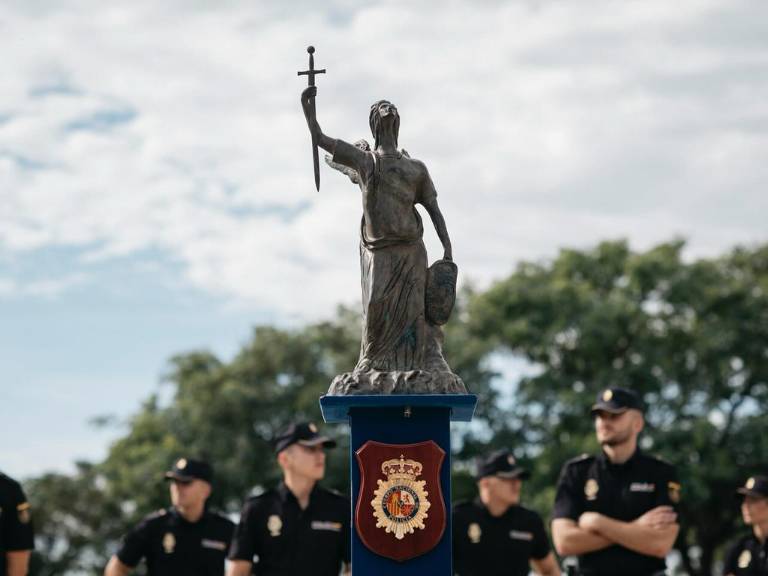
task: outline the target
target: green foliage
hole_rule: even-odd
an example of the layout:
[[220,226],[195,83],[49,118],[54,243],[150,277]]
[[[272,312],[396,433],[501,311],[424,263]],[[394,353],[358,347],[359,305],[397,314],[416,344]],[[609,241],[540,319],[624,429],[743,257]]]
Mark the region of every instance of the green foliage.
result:
[[[598,450],[588,413],[597,391],[609,385],[624,385],[640,391],[650,407],[642,445],[677,464],[683,483],[683,528],[678,544],[690,574],[709,574],[714,555],[738,526],[731,491],[749,474],[767,466],[768,444],[764,415],[768,406],[768,246],[736,250],[720,258],[687,262],[683,257],[684,242],[676,241],[636,254],[623,242],[606,242],[589,251],[564,250],[551,262],[521,263],[511,275],[484,291],[464,290],[446,330],[445,357],[480,400],[474,422],[454,428],[454,499],[474,498],[476,490],[472,474],[475,457],[497,447],[508,446],[534,475],[524,488],[524,502],[548,517],[560,468],[569,457]],[[75,475],[46,475],[27,483],[41,539],[32,574],[100,574],[120,535],[143,515],[168,503],[168,494],[161,475],[179,455],[199,455],[214,461],[217,473],[211,505],[235,513],[250,490],[275,484],[278,472],[268,440],[288,421],[300,418],[320,421],[318,397],[325,392],[333,376],[356,365],[360,334],[359,315],[342,307],[334,320],[291,330],[260,326],[235,357],[226,362],[205,351],[189,352],[171,358],[163,387],[126,424],[126,434],[113,444],[104,462],[79,465]],[[330,460],[325,485],[348,491],[347,432],[342,426],[325,428],[340,439],[341,445]],[[495,372],[507,357],[526,365],[525,375],[511,383]]]
[[548,489],[556,480],[559,467],[567,458],[595,449],[592,425],[587,413],[597,391],[610,385],[623,385],[641,392],[649,407],[643,445],[677,464],[683,481],[683,529],[678,543],[690,574],[710,574],[714,551],[730,538],[737,526],[732,491],[748,474],[766,466],[768,455],[764,417],[768,404],[768,245],[753,250],[739,249],[721,258],[686,263],[682,257],[683,243],[679,241],[658,246],[644,253],[632,253],[624,242],[605,242],[592,251],[565,250],[550,264],[521,264],[514,274],[477,296],[470,304],[471,331],[476,337],[527,359],[537,372],[520,380],[509,416],[510,427],[522,435],[518,451],[535,459],[534,489],[539,507],[552,506]]

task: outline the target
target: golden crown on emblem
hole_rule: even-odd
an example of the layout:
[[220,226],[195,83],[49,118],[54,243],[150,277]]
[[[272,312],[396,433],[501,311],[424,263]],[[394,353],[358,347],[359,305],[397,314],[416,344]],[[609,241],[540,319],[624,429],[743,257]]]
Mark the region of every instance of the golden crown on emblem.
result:
[[393,478],[413,479],[421,474],[423,468],[422,464],[413,460],[409,459],[406,460],[402,454],[399,459],[395,459],[384,461],[381,466],[382,472],[389,478]]

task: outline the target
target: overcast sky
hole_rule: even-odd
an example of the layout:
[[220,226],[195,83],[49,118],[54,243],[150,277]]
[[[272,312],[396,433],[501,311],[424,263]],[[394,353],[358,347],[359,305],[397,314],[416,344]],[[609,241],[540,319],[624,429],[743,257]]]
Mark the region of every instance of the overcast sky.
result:
[[[627,237],[638,250],[680,235],[688,239],[691,258],[768,240],[768,3],[731,0],[592,1],[254,2],[126,1],[0,1],[0,319],[0,469],[22,478],[46,470],[69,470],[75,458],[101,458],[119,430],[96,431],[87,420],[103,413],[126,417],[157,387],[170,355],[203,347],[229,359],[258,323],[297,324],[331,316],[337,303],[359,303],[357,244],[361,205],[357,188],[342,175],[322,166],[321,193],[314,191],[309,137],[299,104],[309,44],[315,44],[317,66],[328,71],[318,78],[317,114],[326,134],[352,141],[368,137],[368,108],[378,98],[392,99],[401,113],[400,145],[428,165],[447,222],[462,280],[482,286],[509,273],[518,260],[552,258],[560,247],[588,247],[601,240]],[[426,226],[431,261],[440,256],[434,232]]]

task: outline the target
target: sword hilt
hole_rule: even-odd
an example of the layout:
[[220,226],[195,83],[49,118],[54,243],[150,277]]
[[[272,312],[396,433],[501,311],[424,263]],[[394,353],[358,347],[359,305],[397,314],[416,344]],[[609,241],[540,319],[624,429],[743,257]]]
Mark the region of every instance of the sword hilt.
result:
[[297,73],[299,76],[304,75],[308,75],[308,86],[315,86],[315,75],[320,74],[326,73],[326,69],[315,70],[314,65],[314,55],[315,49],[313,46],[309,46],[307,49],[309,56],[309,69],[304,71],[300,71]]

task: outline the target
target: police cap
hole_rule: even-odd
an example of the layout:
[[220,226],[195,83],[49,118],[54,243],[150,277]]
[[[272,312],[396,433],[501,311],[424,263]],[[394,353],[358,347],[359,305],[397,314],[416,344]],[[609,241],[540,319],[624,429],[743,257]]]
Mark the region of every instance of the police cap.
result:
[[188,458],[180,458],[174,462],[172,469],[165,473],[165,479],[170,479],[182,482],[190,482],[196,479],[202,480],[211,483],[213,479],[213,467],[205,461]]
[[336,442],[328,437],[319,434],[317,426],[313,423],[301,422],[291,424],[281,431],[276,437],[274,441],[275,449],[275,453],[279,453],[293,444],[297,443],[309,447],[320,445],[326,448],[332,448],[336,446]]
[[502,478],[515,478],[526,479],[530,477],[530,473],[518,465],[516,460],[509,450],[503,449],[493,452],[479,463],[476,478],[478,480],[485,477],[494,476]]
[[644,405],[639,395],[633,391],[622,387],[610,387],[599,392],[595,403],[591,409],[591,415],[595,416],[596,412],[603,411],[615,414],[620,414],[625,412],[630,409],[644,411]]
[[768,476],[757,475],[759,476],[753,476],[748,479],[747,480],[744,485],[736,490],[737,494],[744,496],[751,496],[759,498],[768,498]]

